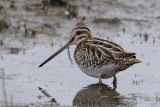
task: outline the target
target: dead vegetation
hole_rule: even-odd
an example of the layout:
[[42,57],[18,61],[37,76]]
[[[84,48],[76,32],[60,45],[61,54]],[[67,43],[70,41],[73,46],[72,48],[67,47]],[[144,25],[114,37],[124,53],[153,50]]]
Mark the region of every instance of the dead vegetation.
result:
[[35,37],[37,33],[46,34],[44,35],[53,36],[57,36],[58,35],[56,31],[54,31],[56,30],[49,27],[51,26],[45,25],[41,27],[38,27],[30,28],[26,26],[28,25],[24,24],[24,36],[27,37],[32,38],[30,37]]
[[93,23],[100,24],[105,24],[106,23],[112,25],[118,25],[122,22],[121,21],[119,18],[95,18],[93,21]]
[[6,19],[0,19],[0,32],[2,32],[4,30],[9,28],[9,26],[5,20]]

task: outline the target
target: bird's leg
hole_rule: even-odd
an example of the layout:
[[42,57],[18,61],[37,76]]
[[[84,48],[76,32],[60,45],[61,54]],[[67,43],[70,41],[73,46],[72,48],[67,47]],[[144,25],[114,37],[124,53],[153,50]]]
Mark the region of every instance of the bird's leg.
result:
[[116,76],[114,76],[113,83],[113,88],[116,89],[117,87],[117,80]]
[[99,82],[97,83],[102,83],[102,80],[100,76],[99,78]]
[[114,75],[113,83],[116,83],[117,81],[116,75],[115,77]]

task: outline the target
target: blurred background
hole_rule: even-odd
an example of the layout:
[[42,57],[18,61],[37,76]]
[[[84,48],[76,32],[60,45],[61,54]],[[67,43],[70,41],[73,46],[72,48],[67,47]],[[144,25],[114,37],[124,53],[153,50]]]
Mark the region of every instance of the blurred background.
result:
[[[0,107],[69,107],[73,106],[82,107],[160,107],[160,68],[159,64],[160,56],[160,45],[160,4],[159,0],[0,0]],[[101,38],[113,41],[121,45],[125,49],[130,52],[135,52],[142,63],[136,65],[122,72],[117,75],[118,82],[116,89],[112,83],[112,78],[110,79],[103,80],[103,84],[97,84],[98,80],[87,76],[81,72],[74,61],[73,55],[75,46],[71,46],[69,49],[64,51],[51,61],[41,68],[37,68],[46,58],[66,43],[73,27],[84,25],[91,30],[93,37]]]

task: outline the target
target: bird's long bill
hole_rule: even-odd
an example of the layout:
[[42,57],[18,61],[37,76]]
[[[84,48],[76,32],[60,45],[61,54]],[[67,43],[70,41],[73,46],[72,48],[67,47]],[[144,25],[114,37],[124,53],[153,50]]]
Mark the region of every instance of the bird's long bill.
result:
[[60,49],[53,54],[41,64],[38,66],[41,67],[52,59],[56,56],[66,48],[72,43],[73,39],[73,38],[69,40],[68,43],[67,43]]

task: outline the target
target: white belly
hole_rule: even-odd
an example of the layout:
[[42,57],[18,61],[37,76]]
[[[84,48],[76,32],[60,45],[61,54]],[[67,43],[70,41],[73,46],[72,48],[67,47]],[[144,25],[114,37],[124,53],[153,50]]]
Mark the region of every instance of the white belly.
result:
[[92,77],[99,78],[100,77],[104,79],[105,78],[109,78],[114,76],[119,72],[117,70],[118,66],[113,64],[109,64],[111,65],[105,65],[101,67],[99,67],[95,65],[96,66],[93,65],[89,67],[87,67],[85,68],[83,64],[83,66],[79,65],[78,64],[79,67],[82,71],[83,72],[87,75]]

